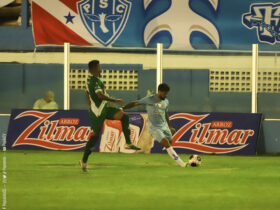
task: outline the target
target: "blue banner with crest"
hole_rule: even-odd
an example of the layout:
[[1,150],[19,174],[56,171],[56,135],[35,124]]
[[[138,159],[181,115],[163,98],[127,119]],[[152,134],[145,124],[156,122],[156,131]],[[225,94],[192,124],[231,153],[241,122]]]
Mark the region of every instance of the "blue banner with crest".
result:
[[[66,41],[76,45],[90,45],[98,47],[135,48],[155,48],[157,43],[163,43],[165,49],[178,50],[251,50],[253,44],[258,42],[261,50],[279,50],[280,32],[279,26],[280,14],[280,2],[272,0],[268,2],[261,0],[254,1],[242,0],[229,1],[223,0],[106,0],[50,0],[49,4],[44,0],[34,0],[32,3],[33,19],[33,27],[34,37],[36,45],[53,44],[60,44]],[[55,26],[61,26],[63,24],[63,28]],[[45,15],[40,15],[45,12]]]

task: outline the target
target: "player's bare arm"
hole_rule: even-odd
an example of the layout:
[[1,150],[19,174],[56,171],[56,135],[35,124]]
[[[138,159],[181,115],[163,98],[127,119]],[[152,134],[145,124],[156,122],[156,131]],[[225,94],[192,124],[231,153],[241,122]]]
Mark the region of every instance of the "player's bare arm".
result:
[[116,103],[122,106],[123,104],[123,100],[119,99],[114,99],[116,98],[109,97],[105,95],[101,92],[102,91],[96,93],[99,99],[108,101]]
[[169,116],[167,112],[165,112],[166,121],[172,134],[173,134],[177,131],[171,126],[169,119]]
[[130,103],[129,103],[122,107],[123,110],[132,108],[137,106],[141,104],[137,101],[135,101]]

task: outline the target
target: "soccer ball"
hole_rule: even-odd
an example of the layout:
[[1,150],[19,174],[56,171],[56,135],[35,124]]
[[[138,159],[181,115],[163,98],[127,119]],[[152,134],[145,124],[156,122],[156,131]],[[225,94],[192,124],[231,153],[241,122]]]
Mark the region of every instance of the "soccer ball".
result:
[[200,166],[201,162],[201,158],[197,155],[192,155],[189,157],[188,164],[189,165],[193,167],[195,167]]

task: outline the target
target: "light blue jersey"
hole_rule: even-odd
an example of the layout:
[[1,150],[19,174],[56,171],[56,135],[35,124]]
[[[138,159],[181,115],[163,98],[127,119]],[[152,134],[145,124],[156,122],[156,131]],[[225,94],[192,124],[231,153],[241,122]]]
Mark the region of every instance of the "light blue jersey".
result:
[[168,107],[169,103],[168,99],[162,100],[157,97],[155,95],[149,96],[148,96],[137,101],[141,104],[146,105],[146,109],[148,114],[149,125],[148,128],[149,132],[156,141],[160,142],[164,138],[168,139],[171,143],[172,139],[172,135],[168,126],[166,119],[166,112],[168,111]]
[[162,100],[154,95],[150,96],[148,96],[143,98],[138,101],[141,104],[146,105],[146,108],[148,115],[149,122],[155,127],[159,127],[159,128],[164,126],[167,125],[166,119],[166,115],[165,113],[167,112],[169,103],[168,99],[166,99]]

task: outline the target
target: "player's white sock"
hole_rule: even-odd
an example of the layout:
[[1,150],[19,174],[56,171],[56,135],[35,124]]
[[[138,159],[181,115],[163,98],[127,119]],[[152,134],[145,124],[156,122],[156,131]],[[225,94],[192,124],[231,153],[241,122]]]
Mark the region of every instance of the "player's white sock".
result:
[[180,159],[180,158],[171,146],[170,147],[166,149],[170,157],[176,161],[181,167],[185,167],[186,165],[187,164]]

